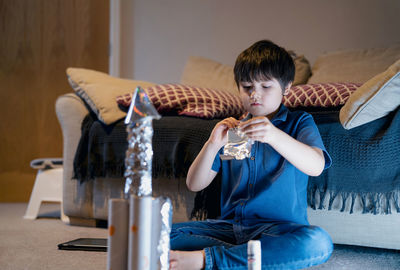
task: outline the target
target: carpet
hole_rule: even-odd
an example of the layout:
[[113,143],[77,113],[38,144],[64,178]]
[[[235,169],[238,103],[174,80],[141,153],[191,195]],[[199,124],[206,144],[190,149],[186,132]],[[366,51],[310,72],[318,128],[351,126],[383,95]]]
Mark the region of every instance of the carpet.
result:
[[318,270],[322,269],[327,270],[327,269],[350,270],[389,270],[400,269],[400,252],[395,250],[391,250],[374,248],[354,246],[342,245],[335,245],[334,250],[329,260],[324,264],[312,267],[308,269]]
[[[42,204],[38,220],[26,220],[22,218],[27,207],[27,203],[0,203],[0,270],[18,270],[23,269],[36,270],[57,269],[74,270],[78,269],[97,270],[106,269],[107,254],[105,252],[73,251],[58,250],[57,244],[71,240],[86,237],[95,238],[107,238],[107,230],[103,228],[82,227],[66,225],[58,218],[60,214],[60,204]],[[378,269],[388,270],[400,269],[400,251],[343,245],[335,245],[334,252],[327,263],[309,268],[313,270],[327,269],[342,270],[373,270]]]

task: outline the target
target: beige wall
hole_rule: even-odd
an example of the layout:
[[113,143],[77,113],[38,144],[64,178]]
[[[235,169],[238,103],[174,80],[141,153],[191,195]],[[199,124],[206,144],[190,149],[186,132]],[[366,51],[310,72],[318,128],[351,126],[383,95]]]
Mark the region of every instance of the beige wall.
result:
[[[259,39],[266,38],[306,56],[313,63],[317,56],[323,52],[341,49],[380,47],[400,42],[400,0],[336,0],[332,1],[322,0],[281,0],[277,1],[267,0],[167,0],[132,0],[134,4],[124,10],[122,39],[125,37],[127,43],[133,41],[129,37],[133,36],[134,45],[126,46],[122,44],[121,59],[121,77],[153,81],[159,83],[179,81],[187,56],[194,55],[208,57],[227,64],[233,64],[238,53]],[[124,3],[131,0],[120,0]]]

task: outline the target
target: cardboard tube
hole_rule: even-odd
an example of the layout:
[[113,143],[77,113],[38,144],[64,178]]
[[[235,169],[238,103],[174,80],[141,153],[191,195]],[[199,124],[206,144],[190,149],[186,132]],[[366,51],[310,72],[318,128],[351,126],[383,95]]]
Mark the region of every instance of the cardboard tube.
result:
[[129,204],[128,200],[120,199],[109,199],[108,232],[109,232],[108,236],[107,259],[107,270],[127,270],[128,246],[128,226],[129,222],[128,218],[129,214]]
[[159,240],[160,238],[161,225],[160,214],[160,202],[159,198],[153,198],[152,205],[152,237],[151,241],[152,245],[151,250],[151,258],[152,256],[151,265],[151,270],[158,270],[160,269],[158,265],[159,265],[158,261],[159,253],[157,249]]
[[152,202],[153,198],[150,196],[143,196],[139,197],[135,195],[131,195],[130,199],[129,222],[129,232],[128,265],[128,270],[150,270],[151,259],[151,248],[152,218]]

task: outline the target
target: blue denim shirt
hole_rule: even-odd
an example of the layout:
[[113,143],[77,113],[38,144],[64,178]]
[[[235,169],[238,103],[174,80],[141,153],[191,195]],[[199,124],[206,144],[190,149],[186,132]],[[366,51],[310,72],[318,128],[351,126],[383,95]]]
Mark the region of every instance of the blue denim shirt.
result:
[[[222,170],[221,219],[226,220],[238,225],[254,225],[263,221],[286,221],[308,225],[307,214],[307,188],[308,176],[295,167],[266,143],[256,142],[252,146],[251,157],[243,160],[221,160],[219,156],[222,152],[223,148],[218,153],[212,165],[212,170],[217,171]],[[317,127],[311,115],[305,112],[299,111],[290,112],[285,106],[281,105],[279,111],[271,121],[275,126],[299,141],[311,146],[317,147],[323,150],[325,158],[325,168],[329,167],[332,161],[324,146]]]

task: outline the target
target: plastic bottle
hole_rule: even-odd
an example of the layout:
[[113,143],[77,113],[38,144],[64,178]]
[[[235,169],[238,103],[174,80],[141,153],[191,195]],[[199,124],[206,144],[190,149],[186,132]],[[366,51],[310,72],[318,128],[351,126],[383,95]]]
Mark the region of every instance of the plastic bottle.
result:
[[251,270],[261,270],[261,244],[259,240],[250,240],[248,243],[247,249],[248,257],[248,269]]

